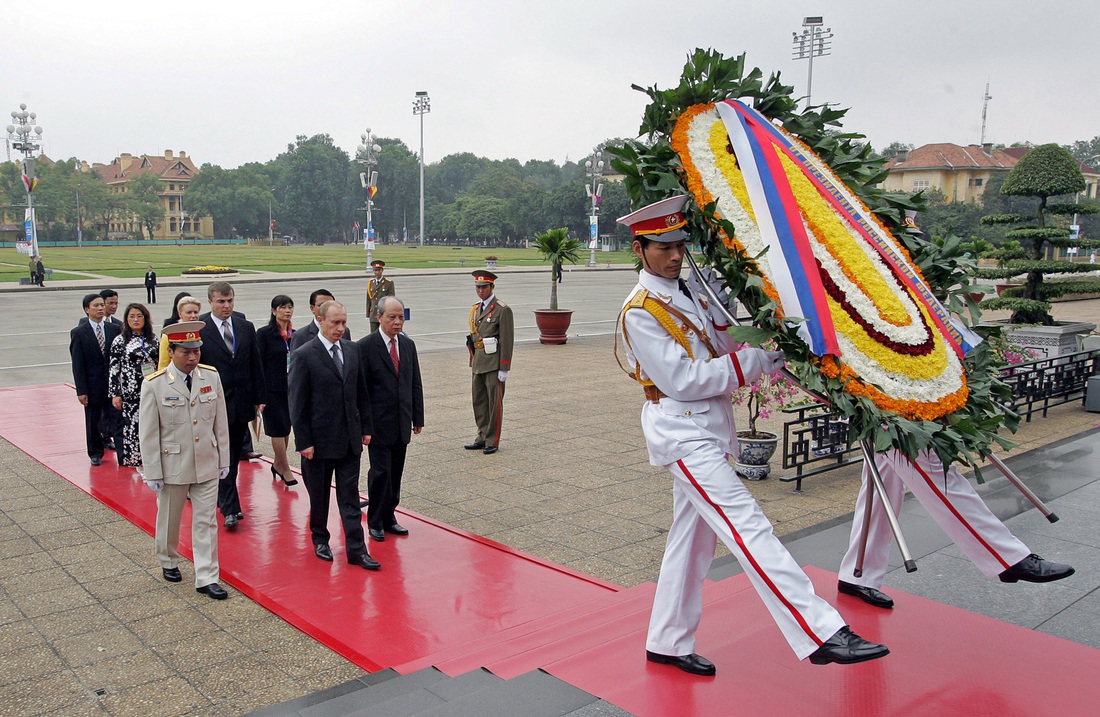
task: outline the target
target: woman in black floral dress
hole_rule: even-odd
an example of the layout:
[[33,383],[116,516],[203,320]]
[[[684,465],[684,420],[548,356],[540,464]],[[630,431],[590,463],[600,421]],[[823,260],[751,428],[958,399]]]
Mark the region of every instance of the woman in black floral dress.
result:
[[124,327],[121,334],[112,341],[109,358],[109,391],[114,407],[122,412],[123,422],[123,442],[117,453],[119,466],[141,467],[142,461],[139,444],[138,412],[141,388],[144,377],[156,370],[158,357],[158,338],[153,332],[150,311],[141,303],[132,303],[126,306]]

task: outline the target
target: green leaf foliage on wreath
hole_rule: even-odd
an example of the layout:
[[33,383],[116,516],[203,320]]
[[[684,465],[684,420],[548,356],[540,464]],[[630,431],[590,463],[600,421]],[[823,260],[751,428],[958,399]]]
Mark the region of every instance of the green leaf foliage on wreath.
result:
[[[870,145],[861,142],[863,135],[841,131],[840,122],[848,111],[822,104],[800,111],[793,87],[782,83],[778,72],[765,77],[759,68],[746,69],[745,54],[730,59],[713,50],[697,49],[689,55],[678,86],[666,89],[632,86],[649,97],[637,139],[606,150],[613,155],[611,166],[624,177],[624,185],[635,209],[676,194],[689,195],[684,168],[669,141],[677,118],[689,107],[734,98],[750,99],[754,108],[783,127],[817,153],[895,235],[903,236],[916,266],[935,264],[941,268],[927,277],[933,291],[953,310],[965,306],[976,320],[974,301],[953,300],[972,286],[965,276],[971,269],[963,242],[953,241],[944,247],[901,233],[905,209],[923,209],[923,196],[889,192],[876,185],[885,178],[884,160],[873,158]],[[910,457],[927,448],[938,454],[946,466],[956,461],[973,466],[996,447],[1009,448],[1015,444],[997,434],[1003,426],[1014,431],[1019,418],[1003,407],[1012,399],[1011,392],[998,376],[1004,362],[983,342],[965,360],[970,392],[965,407],[936,421],[912,421],[878,407],[869,399],[844,391],[844,382],[851,379],[826,377],[814,364],[808,347],[796,334],[799,321],[778,319],[774,301],[764,293],[758,269],[744,250],[727,248],[720,235],[735,236],[733,224],[715,215],[716,204],[700,207],[691,201],[685,210],[691,242],[702,251],[700,262],[718,270],[730,291],[746,307],[760,336],[773,336],[806,391],[824,398],[848,421],[854,440],[869,439],[877,451],[897,448]]]

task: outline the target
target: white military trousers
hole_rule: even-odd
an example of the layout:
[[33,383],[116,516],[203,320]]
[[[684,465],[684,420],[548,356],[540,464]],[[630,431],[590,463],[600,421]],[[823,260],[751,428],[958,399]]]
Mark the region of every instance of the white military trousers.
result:
[[[989,509],[954,464],[949,467],[945,481],[942,462],[935,453],[923,450],[912,464],[900,451],[892,450],[874,456],[894,513],[900,514],[906,486],[939,526],[985,576],[992,578],[1027,557],[1030,551]],[[889,551],[893,538],[886,515],[870,484],[869,470],[866,464],[863,469],[862,484],[857,500],[849,547],[841,563],[839,579],[853,584],[876,588],[881,586],[888,568]],[[869,499],[873,499],[869,532],[861,577],[854,576],[865,512]]]
[[195,573],[195,586],[200,587],[219,582],[218,539],[216,508],[219,481],[215,479],[199,483],[181,484],[165,484],[157,496],[157,512],[154,544],[156,555],[162,568],[176,568],[179,562],[178,543],[183,510],[190,495],[192,514],[191,521],[192,545]]
[[647,650],[665,655],[680,656],[695,652],[695,633],[701,619],[703,583],[713,558],[718,536],[736,557],[799,660],[804,659],[846,623],[833,607],[815,594],[809,578],[774,534],[770,523],[721,450],[711,442],[700,442],[688,455],[666,467],[673,477],[673,518],[660,571],[647,639]]

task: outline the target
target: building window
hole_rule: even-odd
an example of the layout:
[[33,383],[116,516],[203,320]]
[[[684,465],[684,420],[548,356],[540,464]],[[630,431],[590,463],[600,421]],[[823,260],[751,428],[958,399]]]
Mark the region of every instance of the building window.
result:
[[925,179],[923,180],[913,180],[913,190],[915,191],[926,190],[930,188],[930,180]]
[[982,187],[984,182],[983,178],[977,177],[979,178],[970,178],[968,181],[968,185],[971,187]]

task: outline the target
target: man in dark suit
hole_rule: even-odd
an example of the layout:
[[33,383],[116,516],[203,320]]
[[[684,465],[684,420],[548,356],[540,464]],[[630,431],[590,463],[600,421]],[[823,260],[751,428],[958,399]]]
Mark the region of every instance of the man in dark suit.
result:
[[358,484],[362,447],[370,443],[372,430],[369,400],[365,383],[361,374],[358,345],[342,338],[348,316],[343,306],[332,300],[320,306],[321,329],[317,336],[292,353],[288,380],[289,406],[296,448],[301,455],[302,476],[310,498],[310,530],[315,554],[320,560],[333,561],[333,555],[329,545],[330,534],[327,527],[332,480],[335,475],[337,505],[342,520],[348,564],[376,571],[380,566],[367,552],[358,500]]
[[234,313],[234,290],[228,282],[215,282],[208,287],[209,313],[203,315],[205,326],[200,332],[203,343],[202,360],[217,370],[221,379],[227,407],[230,457],[230,471],[227,477],[219,482],[218,505],[224,518],[225,527],[232,530],[243,517],[236,482],[240,457],[248,424],[263,407],[264,376],[253,324]]
[[100,466],[104,450],[104,443],[101,431],[105,410],[110,405],[108,399],[108,360],[110,344],[120,334],[120,328],[104,320],[104,302],[99,294],[89,294],[83,297],[82,303],[86,316],[70,333],[70,352],[74,382],[78,400],[84,408],[87,452],[93,466]]
[[407,448],[413,434],[419,434],[424,424],[424,408],[421,376],[414,342],[402,333],[404,318],[404,304],[395,297],[385,297],[380,300],[375,318],[381,328],[358,342],[361,365],[370,399],[371,418],[374,430],[368,448],[370,463],[368,478],[368,529],[372,540],[384,541],[386,532],[397,535],[408,535],[408,530],[396,522],[395,510],[399,502],[401,481]]
[[107,323],[116,325],[121,332],[124,323],[114,316],[119,309],[119,295],[117,291],[109,288],[100,291],[100,296],[104,302],[104,319]]
[[143,282],[147,292],[147,302],[151,304],[156,304],[156,299],[157,277],[156,273],[153,269],[152,265],[149,265]]
[[[326,302],[335,300],[331,292],[322,288],[310,293],[310,309],[314,316],[313,320],[305,326],[295,331],[292,337],[290,347],[292,352],[317,336],[320,328],[319,308]],[[353,340],[345,325],[343,338],[349,341]]]

